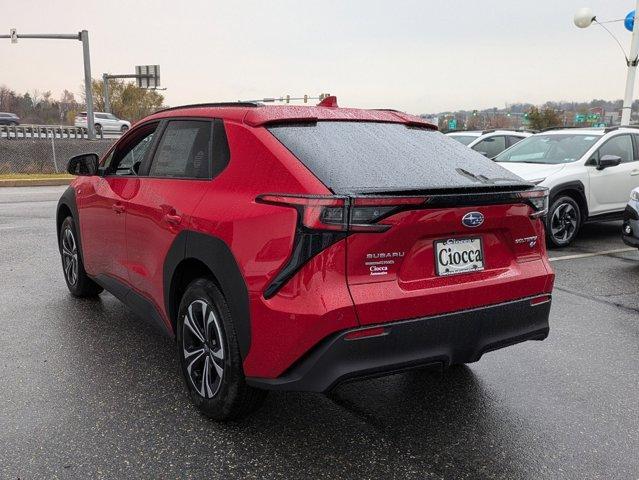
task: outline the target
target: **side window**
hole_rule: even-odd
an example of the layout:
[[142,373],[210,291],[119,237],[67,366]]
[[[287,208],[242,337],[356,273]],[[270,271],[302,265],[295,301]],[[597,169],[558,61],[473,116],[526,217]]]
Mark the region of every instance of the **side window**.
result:
[[503,151],[506,147],[505,136],[494,136],[485,139],[479,142],[471,148],[481,153],[490,158],[494,157]]
[[523,140],[524,137],[513,136],[509,136],[508,139],[508,147],[512,146],[513,145],[522,140]]
[[158,124],[155,123],[143,126],[133,135],[127,138],[127,142],[119,146],[107,157],[103,166],[107,174],[124,175],[137,175],[140,167],[152,144]]
[[627,135],[618,135],[605,142],[598,150],[594,157],[597,159],[605,155],[612,155],[621,157],[623,163],[634,161],[634,155],[631,137]]
[[150,177],[188,178],[206,179],[211,178],[212,134],[212,122],[195,120],[173,120],[168,122],[158,146],[149,171]]
[[639,160],[639,134],[634,134],[633,137],[634,137],[635,147],[635,156],[634,160],[637,161]]

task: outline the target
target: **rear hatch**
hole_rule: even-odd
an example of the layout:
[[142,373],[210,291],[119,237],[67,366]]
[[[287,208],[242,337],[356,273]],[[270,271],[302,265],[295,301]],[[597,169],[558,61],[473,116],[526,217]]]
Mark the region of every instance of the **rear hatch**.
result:
[[546,190],[538,189],[479,154],[436,131],[403,124],[341,121],[325,121],[306,124],[288,124],[268,127],[270,131],[335,194],[338,203],[324,202],[319,220],[327,224],[342,224],[346,233],[347,281],[361,324],[367,325],[428,316],[483,306],[536,295],[549,290],[542,225],[540,218],[547,206]]

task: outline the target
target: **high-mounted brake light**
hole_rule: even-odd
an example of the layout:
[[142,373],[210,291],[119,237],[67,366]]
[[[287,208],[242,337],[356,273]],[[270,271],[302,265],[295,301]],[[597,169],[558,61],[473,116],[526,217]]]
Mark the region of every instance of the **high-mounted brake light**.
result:
[[525,191],[520,193],[520,198],[524,199],[527,204],[533,209],[533,213],[529,216],[532,218],[537,218],[544,217],[548,211],[549,192],[547,188],[538,188],[534,190]]

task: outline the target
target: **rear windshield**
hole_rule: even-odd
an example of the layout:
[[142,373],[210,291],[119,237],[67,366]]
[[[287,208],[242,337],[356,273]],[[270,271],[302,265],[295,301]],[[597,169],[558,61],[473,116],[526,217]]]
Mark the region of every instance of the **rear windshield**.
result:
[[329,188],[336,193],[390,192],[411,190],[454,189],[472,187],[528,185],[515,175],[497,165],[480,154],[437,131],[406,126],[402,124],[342,121],[321,121],[316,123],[275,125],[268,127],[271,133]]

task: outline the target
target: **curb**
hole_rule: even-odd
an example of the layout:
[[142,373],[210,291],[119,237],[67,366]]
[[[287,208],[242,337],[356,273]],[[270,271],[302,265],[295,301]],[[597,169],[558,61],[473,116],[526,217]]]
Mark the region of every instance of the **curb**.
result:
[[48,179],[8,179],[6,180],[0,179],[0,188],[5,187],[16,187],[39,186],[60,186],[69,185],[73,178],[56,178]]

